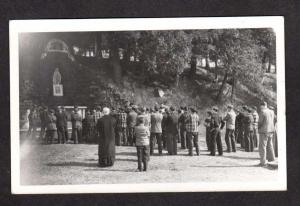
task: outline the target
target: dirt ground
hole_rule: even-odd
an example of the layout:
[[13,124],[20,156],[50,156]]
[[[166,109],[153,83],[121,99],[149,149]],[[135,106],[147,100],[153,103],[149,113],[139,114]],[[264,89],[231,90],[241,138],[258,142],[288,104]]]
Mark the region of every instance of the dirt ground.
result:
[[[235,153],[228,153],[224,152],[224,156],[209,156],[205,143],[204,136],[200,135],[200,156],[195,156],[191,157],[187,155],[188,151],[179,149],[177,156],[168,156],[166,150],[163,156],[151,156],[149,164],[149,170],[146,172],[137,172],[137,160],[135,147],[116,147],[116,160],[114,166],[109,168],[100,168],[97,166],[98,160],[98,146],[91,144],[67,144],[61,145],[57,144],[49,145],[43,145],[25,141],[21,145],[21,185],[41,185],[76,184],[91,184],[114,183],[141,183],[192,182],[215,182],[238,181],[255,181],[259,182],[266,181],[274,181],[277,177],[277,170],[272,168],[263,168],[255,166],[259,163],[259,155],[257,149],[252,153],[248,153],[241,150],[238,144],[238,151]],[[223,141],[223,147],[225,151],[225,143]],[[157,155],[157,147],[155,152]]]

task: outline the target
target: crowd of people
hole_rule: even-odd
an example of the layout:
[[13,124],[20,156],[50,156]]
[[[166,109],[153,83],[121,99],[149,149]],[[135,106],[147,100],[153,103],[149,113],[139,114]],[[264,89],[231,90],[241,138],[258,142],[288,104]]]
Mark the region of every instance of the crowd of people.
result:
[[[84,119],[76,105],[70,115],[66,112],[64,107],[58,107],[55,109],[49,109],[46,107],[39,109],[33,108],[29,115],[29,129],[27,135],[35,138],[38,124],[40,122],[40,132],[39,137],[44,143],[49,144],[53,143],[57,134],[57,140],[59,144],[72,143],[76,144],[80,143],[97,142],[99,146],[99,166],[104,167],[113,165],[115,160],[115,145],[120,146],[136,146],[138,163],[138,171],[146,171],[148,167],[148,163],[156,148],[158,155],[163,155],[163,150],[166,150],[169,155],[177,155],[177,145],[179,143],[182,150],[187,149],[187,154],[193,157],[195,148],[196,155],[200,155],[199,140],[199,135],[200,117],[195,107],[181,107],[177,109],[173,106],[157,105],[153,108],[140,107],[133,104],[118,109],[98,106],[92,109],[88,109]],[[244,106],[240,109],[235,108],[231,104],[227,106],[227,112],[222,114],[216,106],[209,110],[203,124],[206,128],[206,144],[211,156],[215,156],[217,150],[219,156],[223,155],[223,150],[221,132],[226,125],[225,139],[226,147],[226,152],[236,152],[237,148],[236,144],[240,144],[242,150],[249,152],[253,152],[255,147],[259,147],[260,161],[259,165],[264,166],[270,161],[274,161],[277,153],[276,116],[273,108],[268,106],[264,101],[260,106],[260,110],[259,114],[256,107]],[[72,122],[72,131],[71,136],[69,139],[68,126],[68,121]]]

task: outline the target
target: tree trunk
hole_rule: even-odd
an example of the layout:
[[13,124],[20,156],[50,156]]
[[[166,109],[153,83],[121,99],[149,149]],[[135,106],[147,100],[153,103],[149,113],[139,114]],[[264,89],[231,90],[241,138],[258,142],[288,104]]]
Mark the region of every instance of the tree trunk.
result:
[[218,78],[217,70],[218,68],[217,59],[216,57],[215,63],[215,67],[214,71],[215,75],[215,80],[219,79]]
[[262,70],[265,71],[266,55],[266,52],[263,53],[262,64]]
[[176,76],[176,86],[178,89],[179,83],[180,75],[177,73]]
[[122,73],[121,65],[120,64],[120,60],[118,52],[118,49],[116,48],[112,48],[111,51],[111,55],[110,60],[113,72],[113,78],[116,83],[119,84],[121,83]]
[[94,52],[96,58],[98,54],[98,42],[97,35],[95,35],[94,48]]
[[194,77],[196,74],[197,65],[197,61],[196,57],[192,56],[191,59],[191,66],[190,73],[190,77]]
[[205,67],[207,71],[208,70],[210,69],[209,62],[208,54],[205,59],[206,65]]
[[233,102],[235,89],[236,83],[236,82],[234,75],[232,81],[232,85],[231,98],[231,102]]
[[227,70],[224,76],[224,80],[223,78],[222,84],[218,92],[216,99],[218,102],[220,100],[225,86],[227,81],[228,75],[228,73]]
[[267,72],[270,73],[271,73],[271,60],[270,57],[268,63],[269,61],[268,65],[268,69]]

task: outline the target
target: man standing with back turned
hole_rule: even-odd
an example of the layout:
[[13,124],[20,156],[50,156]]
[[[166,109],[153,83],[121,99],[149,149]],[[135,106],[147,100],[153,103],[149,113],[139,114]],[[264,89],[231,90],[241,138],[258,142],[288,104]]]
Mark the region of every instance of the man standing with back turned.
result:
[[228,110],[228,111],[224,119],[222,120],[226,122],[226,127],[225,140],[227,147],[227,152],[236,152],[235,137],[234,138],[235,123],[236,115],[234,111],[233,110],[233,105],[229,104],[227,108]]
[[260,162],[259,166],[266,166],[267,164],[267,160],[270,161],[274,161],[275,159],[274,150],[272,141],[274,130],[274,116],[272,112],[267,108],[267,104],[268,103],[264,102],[261,105],[261,111],[259,115],[258,132],[259,130],[259,148]]

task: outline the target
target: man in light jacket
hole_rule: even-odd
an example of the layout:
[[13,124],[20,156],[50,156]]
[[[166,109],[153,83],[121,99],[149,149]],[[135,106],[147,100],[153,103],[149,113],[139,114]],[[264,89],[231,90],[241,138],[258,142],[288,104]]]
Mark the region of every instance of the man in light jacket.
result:
[[234,138],[235,123],[236,115],[234,111],[233,110],[233,105],[229,104],[227,108],[228,110],[227,114],[226,115],[223,120],[224,121],[226,122],[226,129],[225,140],[227,147],[227,152],[236,152],[235,137]]
[[267,162],[267,160],[270,162],[275,160],[274,149],[272,141],[273,136],[274,132],[274,113],[270,111],[267,107],[267,103],[263,102],[261,106],[261,111],[259,115],[258,131],[259,133],[259,146],[260,162],[259,166],[266,166]]

